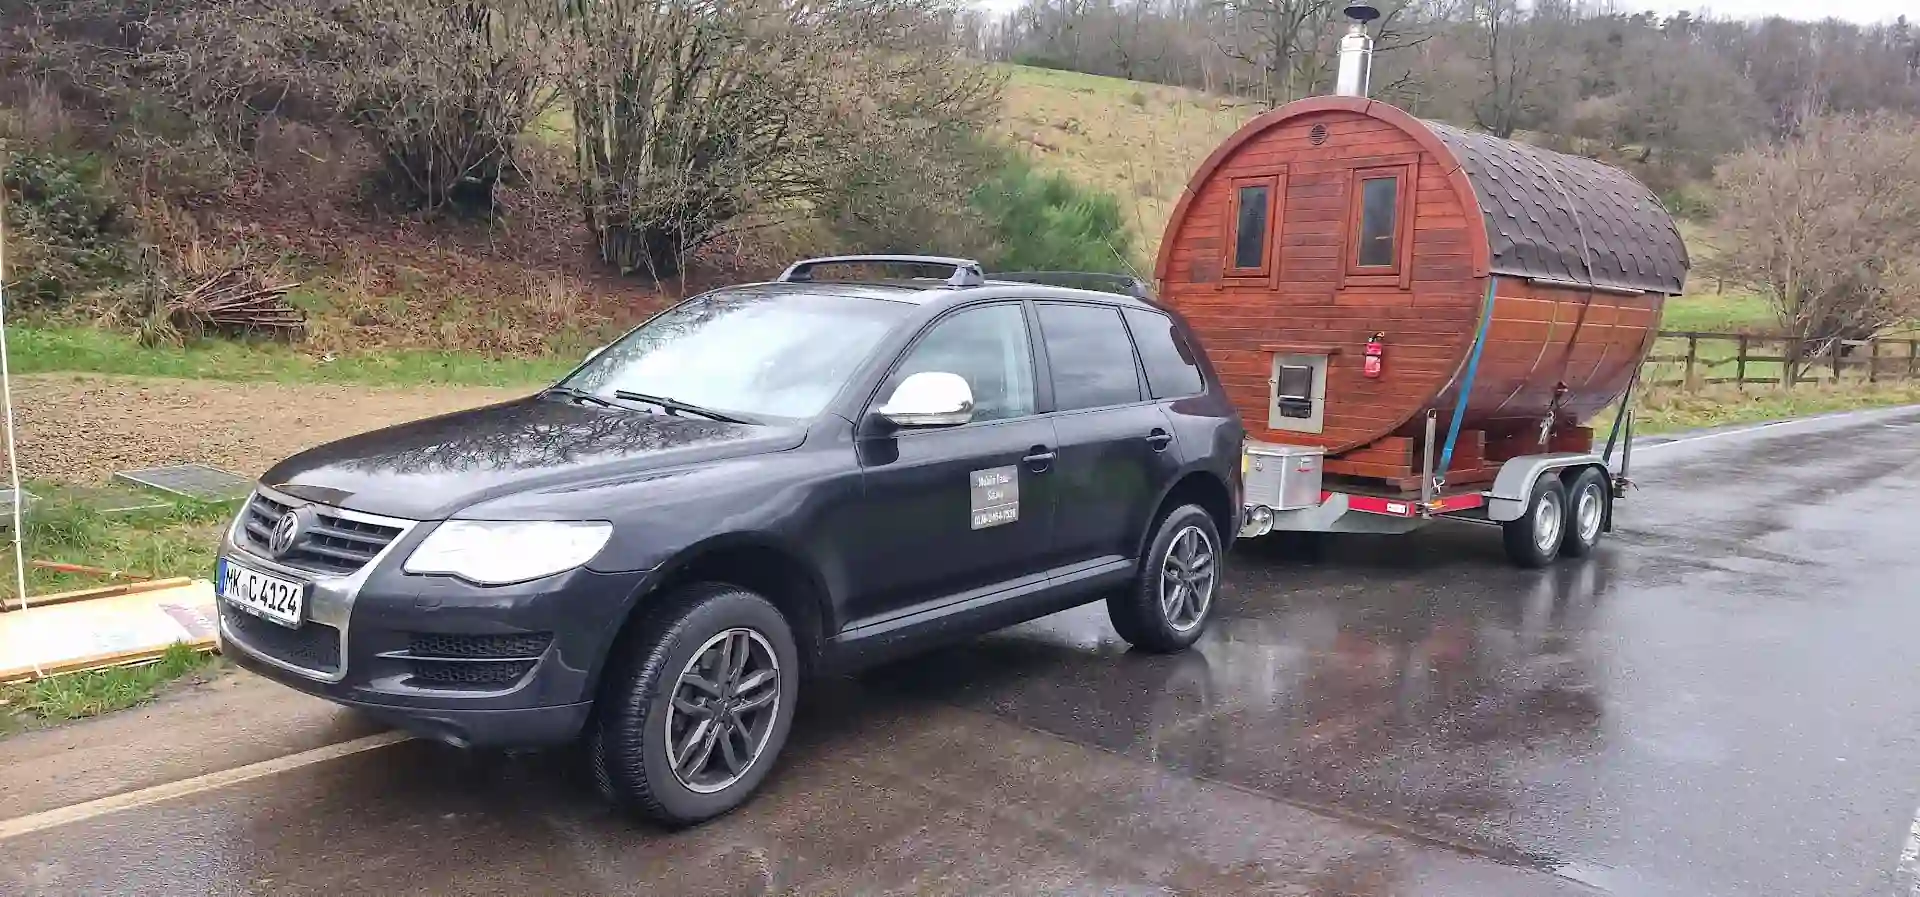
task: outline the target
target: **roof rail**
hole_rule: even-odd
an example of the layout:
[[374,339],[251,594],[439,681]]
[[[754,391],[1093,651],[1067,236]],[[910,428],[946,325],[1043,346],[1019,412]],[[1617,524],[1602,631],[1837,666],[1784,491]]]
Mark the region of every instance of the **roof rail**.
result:
[[934,266],[952,268],[952,272],[945,282],[947,286],[957,288],[983,285],[985,278],[980,263],[974,260],[950,257],[907,255],[850,255],[813,258],[794,263],[778,278],[779,282],[810,282],[814,268],[824,265],[862,265]]
[[1030,283],[1061,287],[1123,293],[1141,299],[1152,299],[1148,284],[1131,275],[1101,272],[1051,271],[1022,271],[1017,272],[994,272],[991,277],[996,280]]

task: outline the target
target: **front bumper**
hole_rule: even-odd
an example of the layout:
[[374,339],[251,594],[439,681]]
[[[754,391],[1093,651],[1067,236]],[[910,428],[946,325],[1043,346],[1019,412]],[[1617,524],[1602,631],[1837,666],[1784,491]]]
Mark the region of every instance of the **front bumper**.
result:
[[236,542],[231,531],[222,546],[221,557],[260,571],[309,582],[306,621],[297,629],[273,624],[219,601],[219,633],[222,650],[240,666],[301,691],[356,708],[416,734],[465,746],[536,746],[563,743],[577,736],[585,724],[601,665],[648,574],[609,574],[580,569],[513,586],[480,587],[447,577],[406,575],[400,563],[432,526],[410,527],[381,555],[351,575],[325,575],[282,565]]

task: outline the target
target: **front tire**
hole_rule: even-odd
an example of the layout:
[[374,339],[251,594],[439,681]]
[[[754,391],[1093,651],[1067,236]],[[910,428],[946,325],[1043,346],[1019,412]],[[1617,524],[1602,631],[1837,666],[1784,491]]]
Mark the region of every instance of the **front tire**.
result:
[[1520,567],[1537,569],[1549,565],[1560,552],[1567,516],[1567,495],[1565,487],[1553,471],[1541,474],[1534,485],[1527,511],[1520,518],[1502,523],[1504,547],[1511,561]]
[[1560,554],[1570,557],[1585,557],[1592,553],[1602,537],[1611,499],[1610,485],[1605,474],[1598,468],[1589,467],[1576,477],[1568,490],[1567,520]]
[[1212,516],[1197,505],[1182,505],[1164,518],[1149,545],[1134,583],[1124,591],[1108,597],[1108,612],[1114,628],[1124,640],[1141,649],[1158,653],[1171,653],[1185,649],[1199,638],[1211,616],[1223,571],[1222,541]]
[[768,774],[790,731],[799,684],[798,653],[789,624],[776,607],[752,591],[706,582],[647,599],[657,603],[618,648],[604,684],[587,746],[594,779],[604,795],[622,808],[672,827],[691,825],[733,810],[751,796]]

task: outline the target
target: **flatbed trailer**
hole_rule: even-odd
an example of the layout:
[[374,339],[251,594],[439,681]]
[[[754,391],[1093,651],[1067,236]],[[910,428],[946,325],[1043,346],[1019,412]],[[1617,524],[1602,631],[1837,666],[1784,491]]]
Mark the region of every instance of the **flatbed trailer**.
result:
[[[1501,463],[1490,485],[1449,491],[1444,477],[1436,477],[1430,466],[1423,472],[1421,493],[1412,496],[1365,482],[1324,474],[1324,448],[1248,441],[1243,449],[1244,502],[1240,538],[1256,538],[1280,532],[1403,534],[1442,518],[1501,527],[1508,557],[1520,567],[1543,567],[1561,556],[1585,556],[1612,527],[1614,502],[1627,496],[1633,422],[1628,391],[1602,453],[1549,452],[1516,456]],[[1422,457],[1435,458],[1435,416],[1428,415]]]

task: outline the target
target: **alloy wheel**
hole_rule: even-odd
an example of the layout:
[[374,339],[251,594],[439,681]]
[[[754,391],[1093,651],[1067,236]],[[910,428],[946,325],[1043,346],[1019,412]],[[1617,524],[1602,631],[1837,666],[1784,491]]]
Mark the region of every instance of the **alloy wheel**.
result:
[[731,628],[712,636],[695,652],[676,680],[665,719],[667,758],[676,778],[690,790],[700,793],[714,793],[733,785],[758,761],[780,712],[780,670],[777,656],[764,636],[751,628]]
[[1186,632],[1200,624],[1209,610],[1217,578],[1216,552],[1212,540],[1200,527],[1189,525],[1178,532],[1170,544],[1162,566],[1159,595],[1162,612],[1169,626],[1178,632]]

